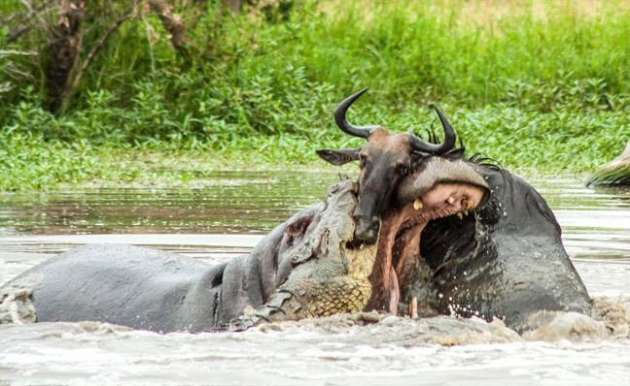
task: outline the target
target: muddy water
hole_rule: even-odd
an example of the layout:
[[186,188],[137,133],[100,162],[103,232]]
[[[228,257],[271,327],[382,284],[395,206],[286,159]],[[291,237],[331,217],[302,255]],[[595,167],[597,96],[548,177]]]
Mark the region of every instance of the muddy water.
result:
[[[0,385],[7,384],[111,384],[194,385],[267,384],[433,384],[450,385],[593,384],[630,385],[630,190],[587,190],[578,178],[530,178],[548,200],[564,230],[564,242],[591,294],[597,297],[603,321],[572,314],[541,315],[541,328],[523,338],[496,321],[492,323],[446,317],[416,321],[390,317],[373,324],[357,316],[275,325],[243,333],[203,334],[194,335],[183,333],[162,335],[98,323],[14,325],[0,326]],[[263,234],[296,210],[322,198],[327,186],[339,178],[334,174],[275,174],[257,173],[217,173],[199,190],[96,190],[68,193],[0,195],[0,283],[53,255],[83,243],[129,243],[174,251],[214,263],[248,251]]]

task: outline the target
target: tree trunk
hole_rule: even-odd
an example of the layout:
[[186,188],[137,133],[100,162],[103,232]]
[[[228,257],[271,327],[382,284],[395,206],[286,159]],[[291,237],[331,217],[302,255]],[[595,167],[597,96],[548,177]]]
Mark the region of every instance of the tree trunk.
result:
[[83,33],[82,25],[85,15],[85,0],[59,0],[59,20],[57,24],[52,26],[50,31],[51,37],[47,48],[48,54],[45,69],[47,94],[46,99],[47,108],[53,112],[59,112],[64,110],[73,85],[73,77],[79,64]]

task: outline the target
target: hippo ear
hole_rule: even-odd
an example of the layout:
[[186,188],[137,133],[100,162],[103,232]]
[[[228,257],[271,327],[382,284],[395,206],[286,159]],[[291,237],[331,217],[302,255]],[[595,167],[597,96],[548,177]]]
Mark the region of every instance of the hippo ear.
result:
[[342,149],[336,150],[326,149],[322,149],[316,151],[319,157],[328,162],[332,164],[337,166],[342,165],[355,160],[359,160],[359,149]]

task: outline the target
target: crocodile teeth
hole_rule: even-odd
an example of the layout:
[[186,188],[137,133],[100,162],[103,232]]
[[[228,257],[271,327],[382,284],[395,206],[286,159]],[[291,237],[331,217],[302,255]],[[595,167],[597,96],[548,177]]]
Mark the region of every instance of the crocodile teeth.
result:
[[458,212],[457,215],[457,217],[461,220],[463,220],[463,216],[462,212]]
[[418,198],[414,201],[413,206],[415,210],[421,210],[423,208],[423,204],[420,198]]

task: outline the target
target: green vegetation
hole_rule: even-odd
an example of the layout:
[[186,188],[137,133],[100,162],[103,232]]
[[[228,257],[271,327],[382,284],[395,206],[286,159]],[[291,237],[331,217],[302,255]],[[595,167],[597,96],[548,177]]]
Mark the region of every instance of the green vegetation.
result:
[[[99,181],[104,184],[174,182],[187,183],[214,168],[273,168],[283,164],[298,168],[316,162],[315,148],[353,146],[362,142],[342,135],[334,125],[331,114],[337,101],[366,85],[372,89],[353,109],[350,118],[357,123],[380,123],[394,130],[423,132],[437,123],[426,104],[439,102],[471,153],[483,153],[505,166],[521,170],[587,172],[618,154],[630,136],[630,11],[627,1],[587,2],[504,2],[487,9],[484,2],[459,0],[419,2],[395,1],[345,1],[295,2],[291,8],[248,8],[239,15],[228,14],[212,1],[200,9],[180,0],[176,9],[187,27],[185,51],[175,49],[158,17],[148,14],[129,19],[112,34],[81,77],[61,110],[50,112],[43,33],[34,31],[9,44],[9,29],[0,30],[0,190],[50,189],[63,184],[75,185]],[[98,41],[97,29],[106,30],[111,14],[105,14],[83,38],[86,48]],[[20,1],[8,1],[0,10],[7,14],[20,8]]]

